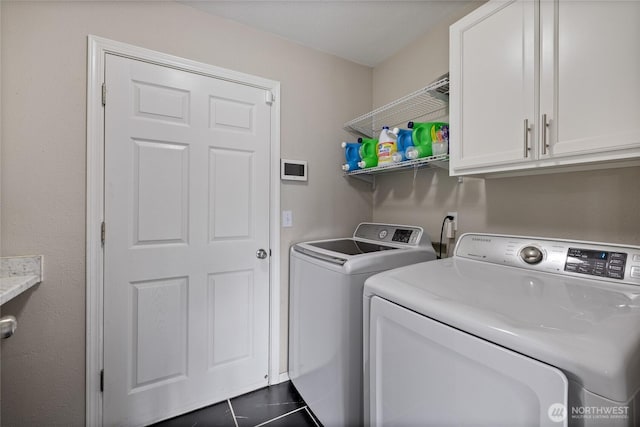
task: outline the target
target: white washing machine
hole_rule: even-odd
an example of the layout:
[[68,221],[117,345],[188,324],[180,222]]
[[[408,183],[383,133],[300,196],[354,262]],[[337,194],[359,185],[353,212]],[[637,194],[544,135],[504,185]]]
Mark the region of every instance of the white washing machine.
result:
[[409,266],[376,275],[366,281],[364,293],[365,403],[365,424],[375,426],[626,426],[639,425],[640,347],[640,247],[536,238],[474,234],[465,234],[459,240],[453,258]]
[[307,404],[325,427],[362,426],[362,357],[362,300],[364,280],[373,274],[393,268],[435,259],[435,253],[429,239],[420,227],[369,223],[362,223],[356,229],[352,238],[334,239],[309,242],[293,245],[290,255],[289,377]]

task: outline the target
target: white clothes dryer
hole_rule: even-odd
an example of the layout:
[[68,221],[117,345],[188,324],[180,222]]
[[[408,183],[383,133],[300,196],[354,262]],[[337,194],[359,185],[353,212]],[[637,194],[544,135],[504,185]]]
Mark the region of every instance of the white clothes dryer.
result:
[[453,258],[409,266],[376,275],[366,281],[364,293],[365,424],[373,426],[584,426],[639,426],[640,349],[640,247],[552,239],[465,233],[459,240]]
[[292,246],[290,256],[289,374],[293,384],[324,427],[361,426],[363,421],[362,391],[362,298],[365,279],[376,273],[398,267],[436,259],[430,240],[420,227],[388,224],[362,223],[357,228],[351,238],[333,239],[301,243]]

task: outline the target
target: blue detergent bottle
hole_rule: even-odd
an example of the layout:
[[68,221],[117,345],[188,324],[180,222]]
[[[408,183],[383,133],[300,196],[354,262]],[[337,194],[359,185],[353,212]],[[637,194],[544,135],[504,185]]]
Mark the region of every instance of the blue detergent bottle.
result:
[[397,135],[397,147],[398,145],[397,154],[399,155],[399,159],[395,161],[403,161],[408,160],[406,155],[406,151],[409,147],[413,147],[414,145],[412,136],[413,132],[411,129],[406,129],[394,128],[393,133]]
[[358,163],[362,160],[360,154],[360,144],[357,142],[342,142],[341,147],[345,149],[345,155],[346,163],[342,165],[342,170],[346,172],[360,169]]

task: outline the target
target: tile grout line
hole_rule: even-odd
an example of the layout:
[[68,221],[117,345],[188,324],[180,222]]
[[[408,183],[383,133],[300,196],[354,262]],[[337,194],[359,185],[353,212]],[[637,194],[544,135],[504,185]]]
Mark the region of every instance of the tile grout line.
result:
[[304,407],[306,411],[307,412],[314,423],[316,427],[320,427],[314,416],[309,409],[307,404],[307,406]]
[[299,412],[304,409],[305,409],[306,406],[304,406],[296,409],[264,422],[257,425],[254,427],[260,427],[268,424],[274,421],[285,417],[294,413]]
[[236,416],[234,410],[230,401],[230,399],[227,399],[227,402],[229,407],[231,411],[232,416],[234,421],[235,427],[239,427],[237,421]]

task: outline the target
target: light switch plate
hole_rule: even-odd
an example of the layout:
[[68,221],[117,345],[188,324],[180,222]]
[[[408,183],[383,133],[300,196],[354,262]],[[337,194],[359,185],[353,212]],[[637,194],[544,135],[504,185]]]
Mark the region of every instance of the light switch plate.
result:
[[283,212],[282,210],[282,227],[292,227],[293,225],[293,216],[292,211],[288,210],[284,210]]

